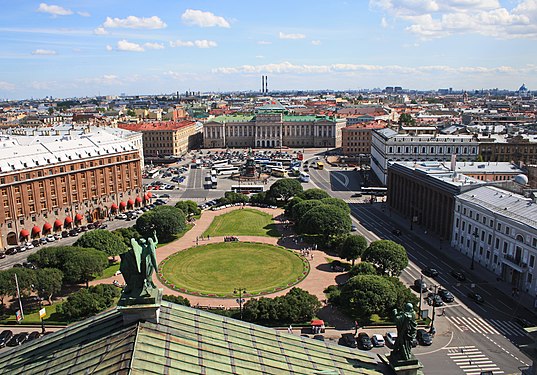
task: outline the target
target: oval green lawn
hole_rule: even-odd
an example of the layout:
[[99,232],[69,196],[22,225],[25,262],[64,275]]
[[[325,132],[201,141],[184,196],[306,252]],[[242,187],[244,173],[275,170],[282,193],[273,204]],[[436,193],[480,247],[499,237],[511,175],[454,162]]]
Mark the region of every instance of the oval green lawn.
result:
[[223,297],[233,297],[233,289],[238,288],[245,288],[248,294],[264,294],[283,289],[295,284],[306,276],[309,270],[309,264],[293,251],[283,248],[266,244],[254,243],[231,242],[205,245],[184,250],[170,256],[159,265],[159,276],[166,285],[176,290],[187,293]]
[[216,216],[213,220],[209,227],[203,234],[203,236],[239,236],[243,235],[258,236],[268,236],[279,237],[280,235],[273,220],[272,215],[256,209],[248,208],[243,209],[237,209],[222,215]]

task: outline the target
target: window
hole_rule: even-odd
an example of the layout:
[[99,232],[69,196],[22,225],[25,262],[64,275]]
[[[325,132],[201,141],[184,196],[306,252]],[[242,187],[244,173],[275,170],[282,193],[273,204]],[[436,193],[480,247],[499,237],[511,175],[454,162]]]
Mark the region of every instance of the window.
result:
[[501,231],[501,223],[497,223],[497,230],[500,231]]
[[531,273],[528,273],[527,282],[531,284],[532,283],[532,279],[533,277]]
[[510,228],[506,226],[505,228],[505,232],[508,236],[510,233]]

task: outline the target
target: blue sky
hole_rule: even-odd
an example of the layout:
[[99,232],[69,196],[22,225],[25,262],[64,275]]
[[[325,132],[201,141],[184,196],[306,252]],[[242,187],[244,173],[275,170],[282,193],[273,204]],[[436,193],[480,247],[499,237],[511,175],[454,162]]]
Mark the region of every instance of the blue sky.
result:
[[253,0],[201,1],[94,0],[90,1],[4,1],[0,18],[0,98],[60,97],[129,94],[155,94],[190,91],[260,90],[261,75],[268,75],[269,89],[331,89],[340,90],[395,86],[419,89],[453,88],[458,89],[501,88],[516,89],[524,82],[529,89],[537,89],[537,0],[365,0],[329,1],[295,0],[262,2]]

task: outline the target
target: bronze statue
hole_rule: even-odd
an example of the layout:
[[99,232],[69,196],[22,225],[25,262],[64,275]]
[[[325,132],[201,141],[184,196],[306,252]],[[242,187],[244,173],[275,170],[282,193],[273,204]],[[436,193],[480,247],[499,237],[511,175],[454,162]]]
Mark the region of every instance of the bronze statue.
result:
[[390,356],[392,360],[401,361],[407,361],[413,358],[412,353],[411,355],[412,344],[416,336],[416,332],[417,324],[412,303],[406,303],[403,311],[398,312],[397,309],[394,309],[394,318],[397,329],[397,337],[395,341],[395,344]]
[[153,270],[157,269],[156,250],[158,239],[154,230],[154,238],[142,239],[136,241],[133,237],[131,240],[132,249],[127,252],[120,255],[121,259],[120,270],[124,278],[127,285],[123,291],[123,298],[130,298],[147,297],[151,296],[156,287],[152,281]]

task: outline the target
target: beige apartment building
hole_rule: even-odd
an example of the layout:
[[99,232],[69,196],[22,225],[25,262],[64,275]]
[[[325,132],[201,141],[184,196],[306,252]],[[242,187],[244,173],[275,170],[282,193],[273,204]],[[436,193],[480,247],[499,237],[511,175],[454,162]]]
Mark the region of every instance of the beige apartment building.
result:
[[342,128],[342,154],[346,156],[367,155],[371,154],[372,131],[375,129],[381,129],[387,126],[387,123],[383,121],[371,121],[352,125]]

